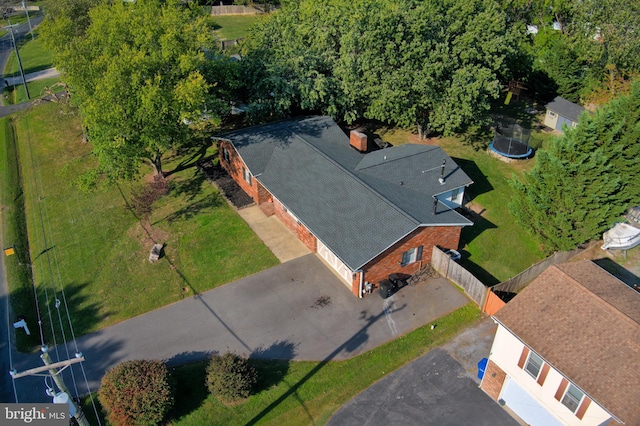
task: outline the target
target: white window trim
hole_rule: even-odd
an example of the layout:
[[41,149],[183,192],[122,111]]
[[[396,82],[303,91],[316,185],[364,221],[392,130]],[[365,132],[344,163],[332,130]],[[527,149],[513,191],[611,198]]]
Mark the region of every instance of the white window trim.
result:
[[243,168],[242,166],[244,180],[251,185],[252,185],[252,178],[251,174],[247,168],[243,166]]
[[[530,351],[526,361],[523,369],[532,377],[536,380],[538,379],[543,368],[545,363],[543,359],[532,351]],[[534,376],[532,372],[530,371],[528,367],[532,359],[532,357],[535,357],[540,362],[537,374]]]
[[[560,401],[565,407],[575,414],[579,409],[585,397],[585,393],[577,387],[570,382],[569,383]],[[576,403],[575,409],[573,409],[565,403],[565,398],[570,397],[568,398],[575,402],[575,397],[568,392],[573,388],[582,394],[581,398]]]
[[[401,266],[406,266],[413,263],[420,261],[422,258],[423,246],[418,246],[406,251],[402,253]],[[409,258],[407,262],[405,262],[405,257]]]

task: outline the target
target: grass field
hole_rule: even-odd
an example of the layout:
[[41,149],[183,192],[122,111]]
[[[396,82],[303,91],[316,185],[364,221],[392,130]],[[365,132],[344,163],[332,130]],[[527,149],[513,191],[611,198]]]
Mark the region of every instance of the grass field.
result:
[[[1,218],[2,242],[3,248],[12,248],[16,254],[4,258],[6,278],[11,287],[10,300],[14,316],[24,315],[31,319],[35,319],[35,309],[31,277],[29,248],[27,241],[27,225],[24,213],[24,201],[18,153],[14,137],[12,124],[10,117],[0,118],[0,176],[1,208],[2,214]],[[20,330],[15,333],[17,340],[17,348],[22,351],[28,350],[33,344],[33,340]]]
[[260,18],[260,15],[224,15],[222,16],[215,16],[213,19],[216,24],[215,31],[216,35],[222,40],[230,40],[243,38],[249,35],[249,27]]
[[[389,373],[447,341],[480,318],[480,313],[474,305],[469,304],[437,320],[438,327],[433,330],[428,324],[408,334],[359,356],[346,361],[302,362],[271,360],[250,360],[258,372],[258,382],[255,392],[247,400],[235,405],[225,406],[207,392],[204,384],[206,361],[177,367],[173,371],[177,382],[176,393],[176,404],[170,415],[169,424],[190,426],[211,425],[223,425],[227,426],[252,424],[281,425],[325,424],[334,412],[353,397]],[[85,412],[91,417],[93,410],[85,397]]]
[[[32,100],[40,97],[45,94],[44,89],[47,87],[51,87],[60,81],[59,77],[54,77],[27,82],[30,98]],[[4,101],[5,104],[17,104],[28,101],[23,83],[15,86],[11,86],[4,91],[5,98]],[[56,93],[60,92],[65,89],[59,85],[52,90]]]
[[[40,38],[37,29],[34,32],[34,40],[32,41],[30,36],[25,37],[19,46],[19,52],[24,72],[26,74],[52,67],[52,60],[51,53],[45,49]],[[11,52],[4,71],[5,77],[17,76],[20,75],[18,62],[14,52]]]
[[[16,119],[16,132],[19,145],[25,191],[25,203],[34,278],[40,292],[41,306],[46,305],[45,290],[51,292],[63,285],[68,300],[76,334],[88,333],[218,286],[277,264],[277,260],[208,182],[192,167],[177,173],[170,180],[170,193],[158,201],[148,221],[140,221],[125,207],[133,189],[143,184],[123,184],[118,187],[111,186],[92,193],[83,193],[73,183],[81,173],[94,166],[90,145],[81,143],[80,121],[75,111],[59,104],[43,104]],[[147,259],[154,241],[165,244],[165,257],[152,265]],[[171,170],[172,159],[168,159],[167,170]]]

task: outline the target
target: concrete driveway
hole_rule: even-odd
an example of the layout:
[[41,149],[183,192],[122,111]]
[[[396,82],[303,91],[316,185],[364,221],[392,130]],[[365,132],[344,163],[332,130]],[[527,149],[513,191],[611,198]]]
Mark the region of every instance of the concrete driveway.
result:
[[485,318],[440,348],[434,349],[424,356],[390,374],[357,396],[340,409],[328,422],[328,426],[360,426],[417,425],[460,426],[464,425],[483,426],[516,426],[520,424],[479,388],[480,381],[477,377],[477,362],[482,358],[488,356],[496,327],[490,318]]
[[[96,390],[105,371],[120,362],[132,359],[164,359],[174,364],[208,357],[212,354],[228,350],[253,357],[305,360],[338,360],[353,357],[438,318],[469,302],[450,282],[440,278],[414,286],[405,287],[389,299],[382,299],[377,292],[363,299],[356,298],[315,254],[308,254],[238,281],[112,326],[78,340],[79,349],[86,357],[85,368],[89,389]],[[20,401],[34,401],[34,389],[40,389],[42,400],[46,401],[41,377],[16,379]],[[22,357],[13,366],[20,371],[43,364],[37,356]],[[79,379],[79,393],[86,393],[84,382]],[[82,378],[82,372],[73,367],[76,378]],[[64,372],[69,377],[70,368]]]

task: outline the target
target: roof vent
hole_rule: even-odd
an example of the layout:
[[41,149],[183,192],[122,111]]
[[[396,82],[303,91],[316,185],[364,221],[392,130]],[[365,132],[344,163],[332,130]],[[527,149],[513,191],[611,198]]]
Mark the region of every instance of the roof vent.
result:
[[357,130],[351,130],[350,135],[350,145],[356,149],[361,152],[367,152],[367,136],[363,133]]
[[441,168],[441,176],[438,180],[441,185],[445,184],[444,173],[445,171],[446,159],[444,159]]

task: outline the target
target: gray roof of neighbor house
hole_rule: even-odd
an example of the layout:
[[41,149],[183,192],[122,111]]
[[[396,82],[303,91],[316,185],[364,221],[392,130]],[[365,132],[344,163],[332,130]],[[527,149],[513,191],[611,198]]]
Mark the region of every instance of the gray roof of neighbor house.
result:
[[571,102],[557,95],[550,103],[546,105],[547,110],[552,111],[574,122],[578,122],[579,115],[586,109],[581,106]]
[[[470,221],[440,202],[434,215],[434,195],[471,184],[471,180],[439,147],[424,145],[403,145],[366,154],[360,153],[350,146],[349,139],[330,117],[308,117],[258,126],[222,135],[222,139],[230,140],[254,177],[289,210],[344,263],[353,270],[359,269],[392,245],[420,226],[471,226]],[[446,159],[444,184],[439,183],[442,161]]]
[[637,391],[640,380],[640,369],[635,365],[640,357],[640,294],[589,260],[551,266],[532,282],[493,317],[569,380],[584,391],[589,397],[626,424],[640,425],[640,395]]

